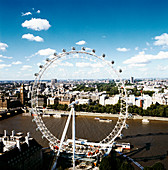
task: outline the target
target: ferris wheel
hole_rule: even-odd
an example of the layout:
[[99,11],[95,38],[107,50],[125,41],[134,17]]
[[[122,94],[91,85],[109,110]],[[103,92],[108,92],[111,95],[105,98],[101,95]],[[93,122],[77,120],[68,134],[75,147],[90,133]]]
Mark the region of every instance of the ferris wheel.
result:
[[[51,58],[47,58],[45,64],[39,66],[40,69],[38,73],[35,73],[35,80],[33,86],[31,103],[33,119],[37,126],[37,130],[40,130],[42,134],[42,138],[46,138],[48,140],[50,148],[56,152],[58,158],[59,154],[60,156],[60,152],[64,152],[73,153],[73,167],[75,167],[75,153],[82,153],[89,157],[94,157],[98,155],[102,155],[106,153],[109,153],[114,145],[116,138],[118,137],[122,138],[122,131],[125,127],[126,129],[130,126],[126,122],[127,118],[132,115],[128,114],[127,92],[125,88],[124,81],[120,78],[121,68],[118,72],[113,66],[115,61],[108,62],[105,58],[105,54],[100,56],[96,55],[94,49],[89,52],[82,46],[82,49],[77,51],[73,46],[72,50],[67,52],[64,48],[60,54],[55,53]],[[106,68],[110,73],[110,75],[112,71],[116,76],[119,81],[118,87],[120,92],[120,111],[117,122],[111,132],[103,139],[98,142],[89,142],[86,140],[75,140],[75,105],[79,103],[76,101],[72,102],[69,106],[71,109],[64,128],[61,139],[59,139],[51,133],[49,129],[46,126],[41,116],[40,111],[38,107],[38,89],[40,85],[42,76],[44,76],[47,70],[52,67],[53,63],[57,64],[61,60],[65,60],[70,59],[79,58],[86,58],[91,60],[89,61],[94,61],[94,58],[100,61]],[[72,139],[65,140],[66,135],[70,122],[72,117]],[[56,162],[55,165],[56,167]]]

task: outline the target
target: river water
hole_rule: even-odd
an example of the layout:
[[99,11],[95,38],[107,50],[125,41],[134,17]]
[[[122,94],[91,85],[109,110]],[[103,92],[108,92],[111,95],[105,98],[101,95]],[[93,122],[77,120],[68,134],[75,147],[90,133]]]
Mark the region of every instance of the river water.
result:
[[[165,166],[168,170],[168,155],[167,157],[168,149],[168,122],[160,121],[152,121],[148,124],[142,124],[141,120],[126,120],[130,127],[126,130],[125,128],[123,131],[124,136],[122,140],[118,140],[118,142],[130,142],[134,147],[135,152],[132,152],[132,155],[128,154],[129,155],[143,166],[150,166],[156,162],[161,161]],[[114,127],[117,120],[117,118],[112,118],[113,121],[108,123],[104,122],[100,122],[93,117],[79,116],[76,119],[76,137],[81,138],[87,139],[90,141],[99,141],[109,134]],[[38,131],[36,131],[36,124],[32,122],[32,117],[19,115],[0,121],[0,133],[3,133],[3,130],[7,130],[9,135],[13,129],[17,132],[21,131],[25,133],[30,131],[31,136],[36,139],[38,143],[39,143],[44,147],[48,147],[48,142],[44,139],[41,138],[41,133]],[[66,117],[58,118],[54,118],[50,117],[48,118],[43,118],[45,123],[48,128],[56,137],[61,138],[64,126],[67,118]],[[70,138],[71,136],[71,123],[66,137]]]

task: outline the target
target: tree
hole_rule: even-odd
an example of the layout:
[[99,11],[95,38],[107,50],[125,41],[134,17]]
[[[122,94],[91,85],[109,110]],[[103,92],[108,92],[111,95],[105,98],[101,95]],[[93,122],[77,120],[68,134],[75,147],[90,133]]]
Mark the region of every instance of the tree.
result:
[[[113,168],[112,161],[110,156],[106,156],[108,157],[104,157],[101,162],[100,165],[99,169],[102,170],[112,170]],[[113,166],[116,167],[116,166],[117,165]]]
[[144,167],[144,170],[166,170],[164,166],[161,162],[159,162],[155,163],[152,167]]
[[120,170],[134,170],[134,168],[131,164],[131,163],[124,161],[121,165]]
[[116,160],[116,152],[112,150],[110,154],[102,159],[102,160],[99,167],[100,170],[115,170],[113,169],[117,170],[119,168],[120,162],[117,158]]
[[154,170],[165,170],[165,169],[164,165],[160,162],[155,163],[152,167],[153,169]]

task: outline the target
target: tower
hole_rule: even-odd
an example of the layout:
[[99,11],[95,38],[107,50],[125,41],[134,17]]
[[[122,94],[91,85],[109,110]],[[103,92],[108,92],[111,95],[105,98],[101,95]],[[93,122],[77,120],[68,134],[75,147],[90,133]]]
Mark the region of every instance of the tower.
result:
[[134,82],[134,77],[131,77],[130,79],[130,83],[133,84]]
[[22,84],[20,90],[20,101],[23,106],[25,103],[25,99],[24,88],[24,84]]
[[57,81],[57,79],[51,79],[51,87],[55,89]]

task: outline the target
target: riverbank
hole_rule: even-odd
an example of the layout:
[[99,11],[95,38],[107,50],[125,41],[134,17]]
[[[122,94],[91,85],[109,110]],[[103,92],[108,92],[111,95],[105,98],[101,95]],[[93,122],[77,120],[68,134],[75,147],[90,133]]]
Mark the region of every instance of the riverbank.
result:
[[2,111],[0,113],[0,120],[6,119],[19,114],[23,113],[23,110],[20,108],[11,108],[13,109],[8,110],[10,109]]
[[[76,115],[79,116],[87,116],[96,117],[100,117],[104,118],[102,117],[114,118],[118,118],[119,116],[119,114],[115,114],[101,113],[85,112],[76,112]],[[151,120],[164,121],[168,121],[168,117],[157,117],[147,116],[133,115],[132,119],[138,120],[139,118],[139,120],[146,119]],[[55,110],[49,111],[50,110],[44,112],[50,114],[52,113],[53,115],[54,113],[57,114],[65,114],[65,115],[69,114],[69,111],[59,111]]]

